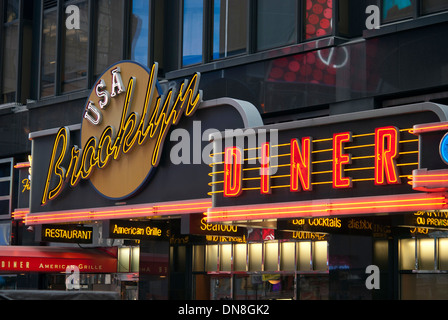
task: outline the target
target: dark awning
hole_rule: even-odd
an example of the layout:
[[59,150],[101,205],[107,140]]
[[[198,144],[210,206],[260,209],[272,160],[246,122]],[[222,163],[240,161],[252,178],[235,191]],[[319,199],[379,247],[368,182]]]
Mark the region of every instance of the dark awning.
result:
[[11,272],[41,272],[46,273],[61,272],[65,272],[68,266],[76,266],[81,273],[117,273],[117,248],[100,248],[90,249],[74,248],[52,247],[0,246],[0,273]]

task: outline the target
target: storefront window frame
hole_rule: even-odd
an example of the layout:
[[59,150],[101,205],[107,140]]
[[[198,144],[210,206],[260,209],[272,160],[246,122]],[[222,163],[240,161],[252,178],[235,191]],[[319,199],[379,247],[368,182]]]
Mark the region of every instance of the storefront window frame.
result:
[[[322,241],[327,243],[326,270],[317,268],[315,253],[315,241],[305,241],[310,243],[310,249],[309,260],[310,270],[303,270],[299,268],[299,264],[297,250],[299,250],[298,244],[304,241],[287,240],[280,240],[249,241],[243,244],[223,242],[217,243],[195,244],[192,249],[193,253],[196,249],[204,251],[202,255],[195,255],[195,258],[200,257],[201,261],[192,261],[193,266],[201,265],[201,268],[192,268],[192,293],[196,285],[195,280],[197,275],[204,275],[212,277],[224,277],[229,279],[231,291],[228,298],[234,300],[236,292],[236,281],[237,277],[249,277],[255,275],[261,276],[264,275],[278,275],[282,278],[290,276],[294,277],[294,291],[292,299],[295,300],[299,299],[300,292],[299,288],[300,286],[299,282],[301,277],[314,276],[328,276],[330,271],[329,268],[329,245],[328,241]],[[284,243],[294,244],[294,270],[287,270],[283,268],[282,250]],[[277,245],[278,256],[273,258],[276,262],[277,266],[276,270],[266,269],[266,245]],[[246,265],[245,270],[238,269],[235,262],[236,254],[235,245],[244,245],[246,254]],[[260,262],[260,270],[251,269],[250,248],[251,245],[258,245],[256,249],[261,250]],[[230,258],[231,270],[221,267],[222,258],[221,254],[223,245],[231,245],[231,251]],[[216,257],[212,258],[214,262],[212,269],[210,267],[207,255],[207,246],[213,246]]]
[[[408,280],[417,279],[421,276],[426,277],[436,277],[443,274],[445,277],[448,272],[448,265],[446,262],[446,253],[443,262],[441,259],[442,248],[446,252],[447,242],[442,246],[440,242],[443,240],[447,241],[448,238],[441,236],[442,237],[435,236],[433,237],[417,235],[412,237],[404,237],[399,239],[398,262],[399,287],[400,299],[405,299],[410,298],[405,288]],[[402,265],[403,254],[401,246],[403,240],[412,243],[412,249],[414,252],[413,256],[407,258],[413,261],[413,268],[403,268]],[[429,248],[430,252],[423,253],[424,248],[422,248],[422,241],[427,242],[427,243],[432,241],[432,248]],[[426,257],[434,258],[432,260],[422,261]],[[422,228],[422,232],[428,232],[428,229]],[[431,300],[438,297],[429,295]],[[427,298],[419,295],[419,299],[425,299]],[[437,294],[436,290],[430,294]],[[414,299],[416,297],[411,294],[410,296]]]
[[[251,16],[250,15],[250,0],[237,0],[237,3],[244,1],[246,2],[246,30],[240,30],[245,33],[245,47],[233,52],[227,48],[228,42],[233,42],[227,38],[232,34],[228,32],[231,25],[228,21],[231,14],[229,3],[230,0],[214,0],[213,3],[212,24],[211,28],[212,30],[211,35],[211,60],[215,61],[219,60],[247,54],[249,49],[249,33]],[[222,28],[221,24],[221,20],[224,15],[226,22]],[[225,42],[224,49],[221,53],[221,42]],[[220,38],[222,30],[224,30],[224,41]],[[222,12],[222,6],[224,6],[224,12]],[[223,1],[225,1],[223,5]]]

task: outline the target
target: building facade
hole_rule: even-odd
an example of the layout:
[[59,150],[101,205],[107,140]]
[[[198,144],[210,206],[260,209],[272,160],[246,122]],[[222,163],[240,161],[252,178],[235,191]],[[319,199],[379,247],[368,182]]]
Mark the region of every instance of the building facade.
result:
[[215,0],[0,0],[0,246],[0,289],[66,290],[68,274],[61,274],[69,266],[57,260],[66,254],[78,268],[80,284],[75,291],[114,291],[124,299],[400,299],[445,298],[448,267],[447,201],[448,61],[444,40],[448,25],[448,4],[441,0],[364,0],[360,1],[328,0]]

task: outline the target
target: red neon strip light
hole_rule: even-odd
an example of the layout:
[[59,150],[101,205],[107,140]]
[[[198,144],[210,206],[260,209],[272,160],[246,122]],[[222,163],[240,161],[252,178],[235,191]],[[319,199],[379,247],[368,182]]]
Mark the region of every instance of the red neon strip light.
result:
[[408,176],[408,184],[411,185],[414,190],[428,192],[437,192],[446,191],[448,188],[448,169],[437,170],[433,170],[421,169],[419,170],[414,170],[412,175]]
[[238,197],[242,192],[242,153],[240,148],[236,147],[230,147],[225,150],[224,176],[224,197]]
[[439,131],[448,130],[448,122],[442,122],[438,123],[434,123],[418,125],[415,125],[414,128],[409,131],[410,133],[417,134],[428,132]]
[[31,163],[29,162],[24,162],[22,163],[18,163],[13,167],[16,169],[25,168],[29,168],[31,167]]
[[395,159],[399,156],[398,148],[399,144],[399,131],[397,127],[388,126],[390,127],[377,128],[375,131],[375,185],[397,184],[401,183],[398,172]]
[[25,218],[28,213],[29,215],[29,210],[27,209],[22,209],[24,210],[18,209],[13,212],[12,213],[12,218],[15,220],[21,220]]
[[30,225],[35,224],[39,224],[52,222],[56,223],[71,222],[87,220],[99,220],[115,218],[121,218],[142,217],[164,215],[169,215],[191,213],[202,213],[211,207],[212,203],[208,198],[203,200],[198,200],[185,202],[149,205],[137,206],[134,207],[128,206],[116,208],[104,208],[97,210],[93,209],[90,211],[85,210],[60,212],[58,213],[48,213],[28,214],[25,219],[26,224]]
[[352,179],[349,177],[344,177],[344,170],[343,166],[347,164],[351,164],[351,155],[343,153],[344,149],[343,143],[352,142],[352,136],[351,132],[346,132],[342,133],[338,133],[334,134],[333,139],[333,188],[339,189],[340,188],[352,188]]
[[311,201],[296,202],[295,205],[288,203],[281,205],[256,205],[236,207],[209,209],[207,214],[208,222],[215,222],[239,220],[245,220],[262,219],[267,217],[272,218],[279,218],[300,217],[357,214],[408,211],[416,207],[422,208],[426,210],[433,209],[443,209],[447,208],[447,201],[444,193],[436,194],[422,194],[418,195],[414,194],[357,198],[345,199],[330,199]]
[[305,137],[307,138],[302,138],[301,144],[298,139],[291,139],[290,177],[290,191],[293,192],[304,191],[308,191],[312,190],[311,177],[311,168],[312,164],[311,160],[312,148],[312,142],[310,137]]
[[270,143],[264,143],[261,148],[261,172],[260,193],[263,194],[271,194],[271,187],[270,166]]

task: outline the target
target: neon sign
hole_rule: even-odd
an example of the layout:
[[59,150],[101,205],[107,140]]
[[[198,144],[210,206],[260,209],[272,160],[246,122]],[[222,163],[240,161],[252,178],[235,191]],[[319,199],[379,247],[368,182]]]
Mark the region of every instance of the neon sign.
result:
[[242,189],[242,173],[241,168],[242,158],[242,154],[241,150],[237,147],[226,148],[225,155],[225,168],[224,193],[224,197],[237,197],[241,195]]
[[375,185],[398,184],[400,183],[400,179],[397,173],[398,172],[395,159],[398,157],[399,133],[398,129],[395,127],[386,127],[382,128],[377,128],[375,131]]
[[344,148],[343,145],[348,142],[352,142],[352,136],[351,132],[347,132],[343,133],[338,133],[333,135],[333,188],[352,188],[352,179],[349,177],[343,177],[344,170],[344,165],[351,164],[351,155],[349,154],[343,153]]
[[42,228],[42,236],[41,240],[44,241],[53,242],[74,243],[91,244],[93,237],[93,228],[89,227],[85,227],[72,225],[44,225]]
[[[312,189],[311,180],[311,165],[312,167],[311,159],[312,145],[310,136],[302,139],[302,144],[296,139],[291,140],[291,167],[290,190],[292,192],[305,191],[309,191]],[[298,184],[300,179],[300,185]]]
[[[354,158],[348,150],[359,147],[346,145],[353,142],[353,134],[349,132],[335,133],[331,139],[313,140],[310,136],[299,139],[295,138],[288,144],[291,153],[277,155],[281,157],[289,157],[289,163],[284,165],[289,167],[290,174],[288,175],[290,192],[307,192],[313,190],[313,184],[324,184],[328,182],[315,182],[311,179],[316,175],[325,172],[315,172],[313,164],[326,162],[331,164],[331,170],[328,170],[333,179],[327,183],[332,185],[333,189],[342,189],[353,188],[353,178],[345,174],[351,170],[362,171],[357,169],[350,169],[353,160],[373,159],[373,167],[362,168],[366,170],[372,170],[374,174],[373,178],[361,180],[371,180],[376,186],[401,184],[399,169],[397,163],[400,153],[400,131],[394,126],[376,128],[374,133],[361,135],[372,135],[374,139],[374,144],[359,146],[360,149],[368,147],[373,149],[373,154]],[[259,178],[244,178],[245,171],[244,152],[240,147],[227,147],[224,153],[224,170],[223,193],[224,197],[239,197],[245,189],[243,185],[245,180],[259,180],[259,186],[247,189],[259,189],[261,194],[268,195],[272,193],[272,189],[278,187],[271,184],[271,180],[275,178],[283,178],[287,176],[270,176],[271,148],[280,146],[271,146],[268,141],[260,147],[260,161],[261,165]],[[332,149],[314,150],[312,145],[325,140],[332,143]],[[332,153],[332,159],[315,161],[314,155],[328,151]],[[418,151],[407,151],[402,154],[418,154]],[[418,165],[413,162],[405,165]],[[210,194],[220,193],[220,191],[214,191]],[[402,142],[418,142],[416,140]],[[219,181],[210,185],[218,185]]]
[[440,143],[439,150],[441,158],[442,159],[444,163],[448,164],[448,133],[446,134],[445,134]]
[[[101,76],[91,93],[84,110],[81,137],[82,148],[76,145],[71,146],[70,131],[67,127],[60,128],[54,142],[41,204],[44,205],[58,196],[67,184],[74,188],[82,180],[89,179],[96,190],[106,198],[115,199],[125,199],[135,193],[149,178],[153,171],[159,164],[164,142],[170,128],[179,124],[182,117],[191,117],[202,101],[202,93],[198,89],[201,74],[197,73],[190,80],[181,84],[176,96],[171,88],[166,94],[162,94],[157,82],[158,66],[156,62],[150,70],[134,62],[122,62],[113,66]],[[111,84],[108,92],[107,84]]]

